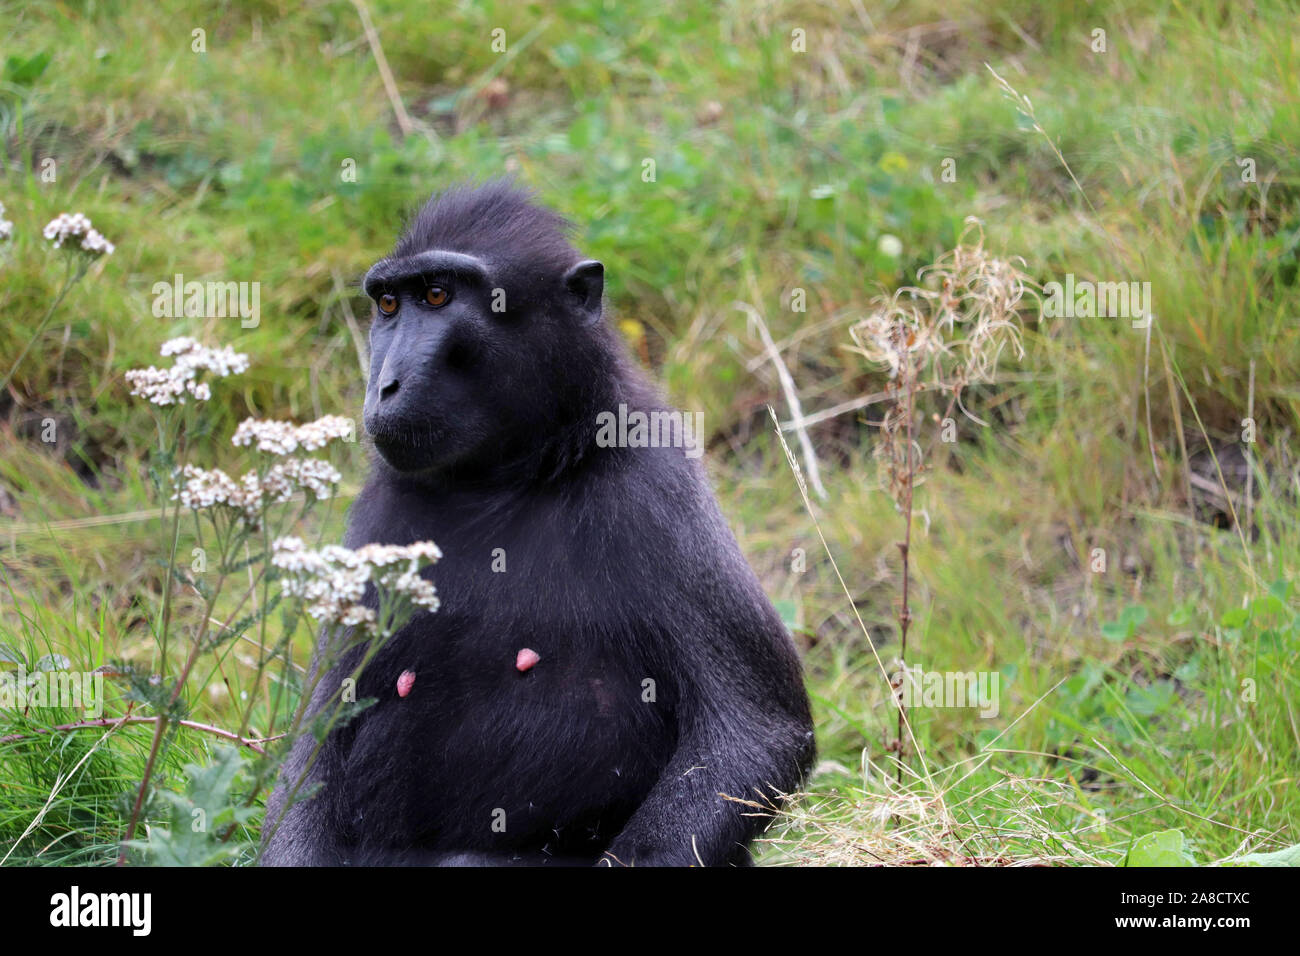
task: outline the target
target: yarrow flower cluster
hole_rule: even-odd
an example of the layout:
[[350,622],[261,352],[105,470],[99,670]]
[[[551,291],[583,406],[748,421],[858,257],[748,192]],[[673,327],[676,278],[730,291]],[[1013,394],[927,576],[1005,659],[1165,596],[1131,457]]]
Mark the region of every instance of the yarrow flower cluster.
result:
[[224,506],[244,510],[246,501],[241,485],[220,469],[205,469],[186,464],[182,473],[184,483],[173,496],[173,500],[178,500],[188,509],[201,510],[219,506]]
[[2,202],[0,205],[0,241],[11,239],[14,222],[4,219],[5,208]]
[[44,238],[52,241],[54,248],[61,248],[65,242],[80,240],[80,249],[92,256],[111,255],[116,247],[93,227],[90,219],[81,213],[61,213],[46,225],[43,231]]
[[130,395],[141,397],[156,405],[163,406],[185,403],[187,394],[199,401],[207,401],[211,396],[210,385],[199,380],[200,373],[206,371],[218,377],[241,373],[249,369],[248,357],[226,346],[212,348],[203,346],[193,338],[180,337],[164,343],[160,351],[163,356],[173,357],[173,365],[166,369],[151,367],[126,371],[126,379],[132,385]]
[[258,451],[279,456],[290,454],[300,448],[309,451],[320,450],[331,440],[352,438],[356,433],[353,420],[340,416],[330,415],[302,425],[282,421],[247,419],[240,423],[232,439],[234,445],[242,447],[253,445]]
[[285,500],[298,489],[311,493],[319,500],[324,500],[332,496],[335,487],[342,479],[341,473],[328,462],[321,459],[305,458],[293,458],[274,465],[262,479],[263,487],[278,500]]
[[221,507],[235,511],[253,528],[259,528],[262,514],[268,504],[285,502],[300,491],[314,495],[318,501],[331,497],[342,476],[331,464],[319,459],[288,459],[273,466],[262,476],[255,472],[247,472],[237,481],[220,469],[204,469],[187,464],[182,471],[183,483],[172,498],[193,511]]
[[362,604],[367,583],[373,583],[388,596],[410,606],[436,611],[440,605],[433,584],[421,576],[420,571],[441,558],[441,552],[432,542],[424,541],[405,546],[370,544],[354,550],[338,546],[327,546],[319,550],[308,550],[299,537],[284,537],[272,542],[272,564],[286,573],[282,584],[285,595],[302,599],[310,616],[325,624],[358,627],[372,636],[379,635],[381,624],[377,611]]

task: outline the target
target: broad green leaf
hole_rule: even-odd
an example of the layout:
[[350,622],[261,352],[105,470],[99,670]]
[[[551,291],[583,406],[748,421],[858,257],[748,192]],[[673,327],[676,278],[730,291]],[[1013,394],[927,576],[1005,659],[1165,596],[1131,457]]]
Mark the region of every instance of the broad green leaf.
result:
[[1231,629],[1238,629],[1245,625],[1249,619],[1249,610],[1239,608],[1230,610],[1224,613],[1220,620],[1221,626]]
[[1148,618],[1148,613],[1146,608],[1141,605],[1130,605],[1125,608],[1120,616],[1120,620],[1128,624],[1134,630],[1144,624]]
[[798,602],[790,599],[781,599],[773,602],[773,605],[780,615],[781,619],[788,629],[794,631],[797,627],[798,615],[799,609]]
[[16,86],[29,86],[44,73],[51,60],[51,53],[43,51],[24,59],[16,56],[11,56],[7,58],[4,69],[4,79]]
[[1293,846],[1274,852],[1248,854],[1235,860],[1230,861],[1227,865],[1242,866],[1292,867],[1300,867],[1300,843]]
[[1285,605],[1282,600],[1271,594],[1267,594],[1251,602],[1251,613],[1255,615],[1262,614],[1273,614],[1280,613],[1285,610]]
[[1196,866],[1196,861],[1192,856],[1184,834],[1181,830],[1165,830],[1144,835],[1138,838],[1130,849],[1125,862],[1126,867],[1177,867]]
[[1109,622],[1103,624],[1100,629],[1103,636],[1107,639],[1113,642],[1118,642],[1126,640],[1133,633],[1130,627],[1127,623],[1119,622]]

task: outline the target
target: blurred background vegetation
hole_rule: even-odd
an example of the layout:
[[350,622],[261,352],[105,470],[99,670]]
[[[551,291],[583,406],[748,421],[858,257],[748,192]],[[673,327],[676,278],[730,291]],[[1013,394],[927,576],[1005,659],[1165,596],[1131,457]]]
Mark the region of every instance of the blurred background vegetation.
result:
[[[773,832],[766,860],[805,862],[1122,861],[1154,831],[1177,831],[1172,858],[1202,863],[1298,843],[1300,736],[1297,598],[1300,389],[1300,70],[1300,17],[1282,2],[706,1],[171,3],[0,3],[0,197],[15,234],[0,246],[0,362],[6,369],[32,338],[62,275],[40,228],[61,211],[83,211],[117,247],[67,298],[0,399],[0,641],[29,660],[57,652],[81,670],[123,659],[147,668],[157,649],[150,621],[162,584],[160,532],[146,464],[156,436],[146,406],[128,399],[123,370],[155,362],[160,342],[183,333],[249,353],[254,370],[221,386],[207,407],[211,463],[238,465],[226,437],[241,418],[358,414],[367,305],[356,281],[429,192],[458,181],[513,174],[575,223],[579,248],[606,263],[611,318],[678,406],[706,413],[712,470],[727,517],[803,650],[823,760],[804,800]],[[1001,714],[929,709],[912,716],[922,751],[902,787],[884,779],[895,712],[870,643],[886,661],[897,653],[900,517],[875,480],[873,407],[829,417],[810,429],[829,495],[814,508],[849,591],[838,583],[771,427],[766,405],[790,418],[775,372],[737,301],[762,314],[809,414],[880,390],[884,378],[848,350],[850,325],[956,242],[967,215],[981,219],[989,249],[1022,259],[1034,280],[1150,281],[1156,319],[1150,336],[1121,319],[1026,318],[1025,358],[966,395],[958,442],[918,491],[909,660],[929,670],[1000,672]],[[0,855],[19,862],[111,861],[150,736],[125,728],[0,741]],[[188,280],[260,282],[262,321],[154,318],[152,285],[179,272]],[[195,677],[185,699],[197,718],[220,724],[242,674]],[[353,493],[363,475],[365,447],[353,444],[339,464]],[[193,767],[212,765],[211,738],[182,731]],[[1032,118],[1006,96],[987,66],[1032,102]],[[174,760],[164,775],[180,790],[188,776]],[[57,442],[40,440],[45,420],[57,422]],[[382,80],[387,61],[401,110]]]

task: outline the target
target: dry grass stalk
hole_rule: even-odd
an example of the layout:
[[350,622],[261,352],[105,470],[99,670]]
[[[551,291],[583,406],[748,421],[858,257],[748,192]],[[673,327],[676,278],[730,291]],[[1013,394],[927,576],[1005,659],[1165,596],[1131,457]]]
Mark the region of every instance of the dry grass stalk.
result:
[[898,727],[894,748],[898,756],[897,779],[901,784],[905,757],[904,729],[905,711],[900,691],[910,624],[910,559],[914,488],[924,480],[923,451],[915,436],[916,395],[925,389],[949,393],[949,404],[942,420],[946,426],[955,406],[978,424],[984,424],[961,404],[961,392],[967,385],[993,381],[1002,352],[1009,346],[1022,358],[1020,310],[1026,295],[1036,294],[1034,285],[1022,270],[1023,260],[1001,258],[988,253],[979,221],[969,217],[958,245],[919,273],[920,287],[904,287],[875,301],[873,311],[851,328],[852,350],[887,371],[890,398],[878,423],[882,438],[874,448],[882,488],[887,491],[904,517],[904,538],[899,544],[902,568],[901,598],[897,613],[900,637],[899,676],[890,680],[898,705]]

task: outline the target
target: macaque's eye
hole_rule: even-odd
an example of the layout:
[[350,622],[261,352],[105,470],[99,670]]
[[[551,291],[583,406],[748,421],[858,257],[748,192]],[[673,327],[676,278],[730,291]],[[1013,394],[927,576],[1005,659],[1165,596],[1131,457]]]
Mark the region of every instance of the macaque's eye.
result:
[[430,286],[426,291],[425,299],[428,304],[435,307],[444,306],[449,299],[450,295],[446,289],[436,286]]
[[384,294],[379,297],[377,301],[379,310],[386,315],[392,315],[398,310],[398,300],[395,296],[388,294]]

